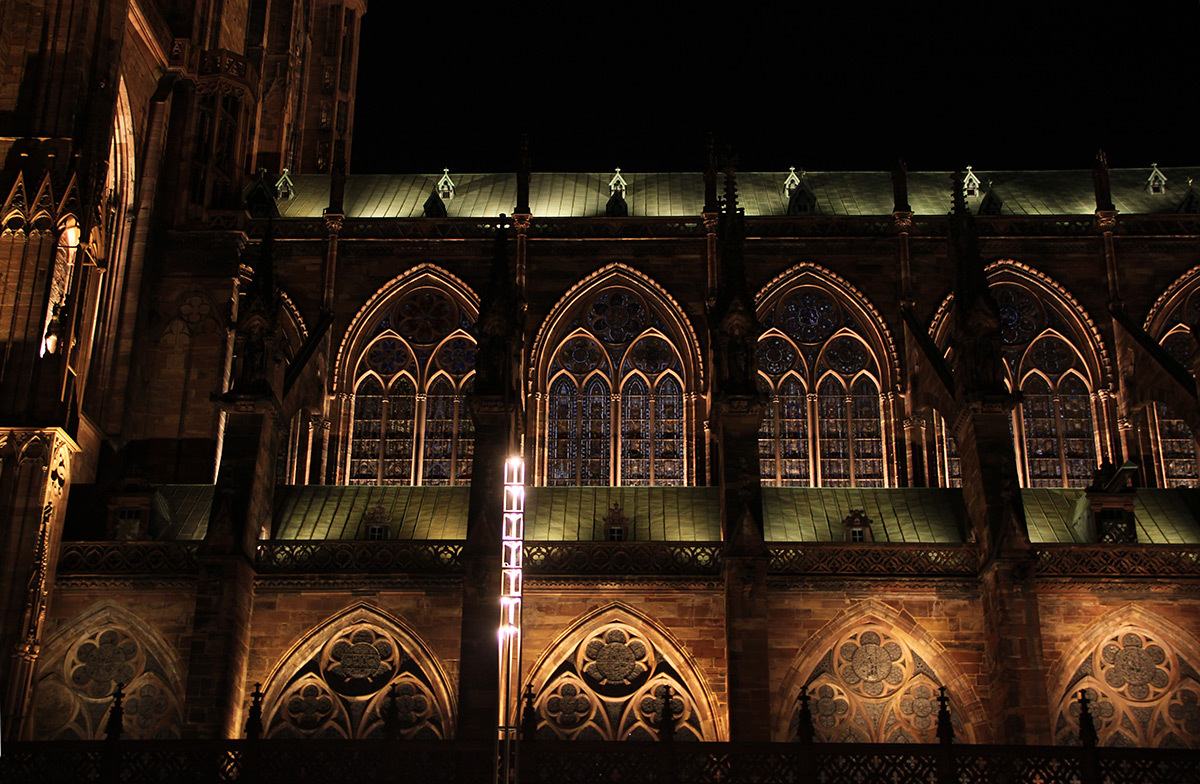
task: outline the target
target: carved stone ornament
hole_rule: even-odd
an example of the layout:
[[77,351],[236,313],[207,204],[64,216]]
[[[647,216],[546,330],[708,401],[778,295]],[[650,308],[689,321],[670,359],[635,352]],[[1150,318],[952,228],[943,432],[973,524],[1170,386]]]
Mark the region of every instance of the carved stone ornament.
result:
[[541,688],[534,702],[538,720],[537,737],[549,739],[610,740],[655,740],[665,708],[675,717],[676,738],[698,740],[702,735],[695,709],[695,698],[683,684],[683,680],[645,635],[629,624],[614,622],[601,625],[585,635],[576,647],[573,656],[556,669],[557,674]]
[[[864,629],[842,635],[813,671],[808,684],[808,693],[815,697],[811,704],[817,738],[829,742],[936,743],[937,696],[940,680],[933,670],[902,638],[883,626],[871,625]],[[956,709],[951,709],[952,720],[961,731],[961,722]]]
[[386,723],[390,714],[396,720],[403,738],[442,739],[444,722],[429,675],[405,651],[396,635],[379,625],[361,620],[334,631],[317,650],[291,662],[281,672],[292,672],[288,682],[268,687],[271,703],[266,710],[266,736],[275,738],[382,739],[387,735]]
[[1175,647],[1158,635],[1134,627],[1107,636],[1078,666],[1060,698],[1055,729],[1056,744],[1071,745],[1079,744],[1079,716],[1078,695],[1082,690],[1090,701],[1100,744],[1106,746],[1196,748],[1200,743],[1200,676],[1189,661],[1180,655]]

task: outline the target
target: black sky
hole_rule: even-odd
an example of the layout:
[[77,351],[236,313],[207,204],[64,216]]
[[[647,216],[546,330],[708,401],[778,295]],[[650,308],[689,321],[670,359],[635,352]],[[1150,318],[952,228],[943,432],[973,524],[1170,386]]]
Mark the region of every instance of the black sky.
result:
[[505,171],[515,167],[520,134],[529,132],[534,169],[602,171],[618,166],[629,171],[699,170],[703,165],[707,131],[736,149],[743,170],[889,169],[900,156],[914,169],[1088,168],[1098,147],[1106,149],[1113,166],[1194,165],[1200,160],[1200,86],[1195,77],[1200,44],[1200,3],[1110,3],[1045,0],[1040,3],[891,3],[794,3],[786,15],[763,3],[743,2],[706,17],[694,6],[675,5],[675,14],[653,14],[638,6],[587,10],[560,3],[545,10],[502,6],[476,13],[459,4],[429,3],[421,9],[390,0],[372,0],[364,23],[352,168],[354,172]]

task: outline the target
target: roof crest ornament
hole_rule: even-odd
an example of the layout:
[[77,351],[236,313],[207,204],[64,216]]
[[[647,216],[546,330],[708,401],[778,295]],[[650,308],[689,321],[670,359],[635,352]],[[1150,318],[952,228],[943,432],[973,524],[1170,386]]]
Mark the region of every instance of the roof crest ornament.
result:
[[805,171],[802,169],[799,177],[796,173],[796,167],[789,167],[789,173],[783,185],[783,194],[785,199],[790,197],[793,192],[801,186],[801,177],[805,176]]
[[621,175],[621,169],[617,167],[613,176],[609,182],[610,196],[620,193],[621,198],[625,196],[628,186],[626,181]]
[[967,166],[965,175],[963,177],[963,195],[968,197],[975,196],[979,193],[981,186],[981,182],[977,176],[973,173],[971,166]]
[[442,176],[436,184],[435,188],[440,198],[444,201],[448,201],[454,198],[456,190],[456,186],[450,177],[448,168],[444,168]]
[[284,167],[280,176],[275,183],[275,190],[278,199],[289,200],[293,199],[295,195],[295,187],[293,182],[290,177],[289,168]]
[[1159,170],[1157,163],[1152,163],[1152,170],[1147,180],[1145,187],[1150,193],[1157,194],[1165,193],[1165,186],[1168,178]]

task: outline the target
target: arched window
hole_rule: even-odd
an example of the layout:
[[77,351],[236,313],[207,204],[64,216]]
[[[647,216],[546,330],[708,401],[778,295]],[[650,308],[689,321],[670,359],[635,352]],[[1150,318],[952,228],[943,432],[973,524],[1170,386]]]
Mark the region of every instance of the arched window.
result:
[[799,286],[768,303],[761,317],[766,328],[756,351],[760,373],[760,389],[771,398],[760,429],[760,468],[763,484],[780,486],[868,487],[887,485],[887,454],[879,378],[881,367],[869,343],[869,333],[859,316],[820,286]]
[[[1197,459],[1195,436],[1183,417],[1165,403],[1155,402],[1146,407],[1150,460],[1145,461],[1153,466],[1156,484],[1161,487],[1200,487],[1200,463]],[[1187,370],[1192,371],[1196,354],[1196,342],[1187,323],[1178,323],[1190,309],[1189,319],[1200,312],[1200,293],[1193,293],[1187,304],[1178,307],[1170,320],[1177,322],[1161,340],[1162,347]]]
[[679,351],[668,338],[669,325],[644,295],[624,286],[607,286],[583,299],[573,318],[562,326],[570,330],[548,356],[545,414],[546,434],[545,483],[551,485],[680,486],[686,484],[688,447],[684,365]]
[[431,286],[411,289],[378,310],[366,347],[359,352],[354,379],[353,415],[350,433],[348,482],[352,484],[410,485],[469,485],[473,450],[473,425],[464,401],[473,382],[475,342],[465,331],[471,324],[472,312],[446,290]]
[[[1069,295],[1049,283],[1014,278],[1011,261],[989,267],[989,288],[997,304],[1001,341],[1000,352],[1008,388],[1021,391],[1022,401],[1014,410],[1010,425],[1021,483],[1027,487],[1084,487],[1092,482],[1098,462],[1097,416],[1092,403],[1094,380],[1102,372],[1095,337],[1088,331]],[[961,467],[953,434],[940,414],[933,412],[938,479],[946,486],[961,486]],[[949,308],[943,308],[947,320],[935,325],[934,339],[947,351],[951,364],[955,363],[949,327]]]

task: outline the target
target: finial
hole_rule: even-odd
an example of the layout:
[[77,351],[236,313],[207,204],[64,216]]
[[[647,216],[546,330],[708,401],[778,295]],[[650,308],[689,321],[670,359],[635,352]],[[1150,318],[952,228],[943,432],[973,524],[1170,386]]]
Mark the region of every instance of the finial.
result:
[[610,195],[619,194],[624,198],[627,188],[627,183],[621,175],[621,169],[617,167],[614,175],[610,180],[609,185],[610,191]]
[[815,739],[815,728],[811,709],[809,704],[811,699],[807,691],[807,685],[802,685],[798,699],[800,706],[797,716],[797,742],[804,744],[812,744]]
[[120,741],[123,729],[123,683],[116,683],[112,697],[112,703],[105,727],[105,738],[109,741]]
[[783,194],[785,199],[789,198],[795,190],[801,186],[801,182],[800,178],[796,173],[796,168],[793,166],[789,168],[789,173],[785,180],[783,187]]
[[436,185],[435,188],[440,198],[444,201],[448,201],[454,198],[456,192],[456,188],[455,184],[449,175],[449,168],[444,168],[442,176]]
[[669,686],[664,686],[665,694],[663,698],[663,705],[659,723],[659,740],[665,742],[670,742],[674,740],[676,729],[676,719],[672,705],[673,695],[673,689]]
[[383,725],[385,738],[390,741],[397,741],[402,739],[400,721],[398,700],[396,692],[396,684],[392,683],[389,687],[388,695],[383,713]]
[[1099,739],[1093,716],[1089,707],[1089,700],[1085,690],[1080,690],[1079,695],[1079,711],[1080,737],[1081,745],[1088,748],[1095,748]]
[[946,686],[939,686],[937,724],[937,736],[942,744],[949,744],[953,742],[954,736],[954,732],[949,709],[949,700],[946,691]]
[[524,703],[522,714],[520,734],[520,738],[523,742],[527,742],[535,740],[537,725],[537,717],[534,705],[534,694],[532,688],[532,684],[527,684],[523,695]]
[[251,695],[251,702],[245,727],[245,732],[247,740],[258,740],[263,734],[262,705],[264,694],[261,690],[261,683],[255,683],[254,689]]

